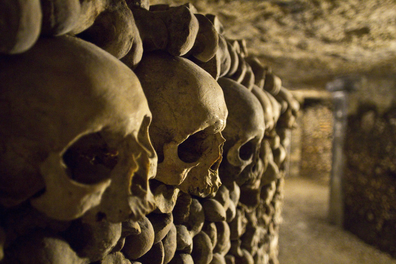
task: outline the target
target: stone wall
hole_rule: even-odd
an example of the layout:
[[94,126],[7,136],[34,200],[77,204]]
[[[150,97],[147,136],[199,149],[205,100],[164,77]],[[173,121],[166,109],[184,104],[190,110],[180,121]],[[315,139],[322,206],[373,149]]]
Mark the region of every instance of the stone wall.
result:
[[228,39],[218,18],[210,14],[201,14],[190,4],[174,6],[152,5],[147,1],[123,0],[85,1],[78,0],[60,1],[0,1],[0,10],[5,14],[0,21],[0,42],[0,264],[20,263],[129,264],[203,263],[278,263],[278,240],[286,169],[287,149],[290,143],[289,132],[294,126],[299,104],[271,70],[249,54],[244,39]]

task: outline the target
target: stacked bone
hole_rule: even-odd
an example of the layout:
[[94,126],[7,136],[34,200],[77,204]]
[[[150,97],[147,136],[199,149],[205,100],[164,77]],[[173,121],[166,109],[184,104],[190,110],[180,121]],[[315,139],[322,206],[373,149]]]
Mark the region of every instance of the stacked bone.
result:
[[213,15],[202,15],[190,4],[173,7],[166,5],[150,6],[148,1],[130,0],[0,0],[0,53],[0,98],[2,109],[0,116],[0,263],[118,263],[122,264],[139,263],[277,263],[278,234],[282,201],[286,151],[288,144],[287,131],[293,127],[299,105],[287,90],[281,86],[280,79],[253,57],[249,57],[245,41],[227,39],[220,21]]

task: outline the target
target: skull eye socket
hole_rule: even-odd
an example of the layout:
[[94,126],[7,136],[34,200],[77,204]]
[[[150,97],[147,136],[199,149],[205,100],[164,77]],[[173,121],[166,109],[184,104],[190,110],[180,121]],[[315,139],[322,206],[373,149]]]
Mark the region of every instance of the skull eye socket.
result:
[[82,137],[73,144],[63,155],[63,160],[67,168],[68,175],[75,181],[86,184],[94,184],[110,178],[110,172],[116,165],[118,161],[118,151],[114,149],[110,149],[109,147],[99,132],[91,134]]
[[252,140],[251,140],[246,143],[240,148],[239,155],[242,160],[248,160],[253,156],[255,148],[255,145]]
[[208,147],[205,141],[206,137],[207,139],[207,135],[204,131],[200,131],[190,136],[183,142],[178,147],[178,155],[180,160],[187,163],[192,163],[198,161],[202,156]]

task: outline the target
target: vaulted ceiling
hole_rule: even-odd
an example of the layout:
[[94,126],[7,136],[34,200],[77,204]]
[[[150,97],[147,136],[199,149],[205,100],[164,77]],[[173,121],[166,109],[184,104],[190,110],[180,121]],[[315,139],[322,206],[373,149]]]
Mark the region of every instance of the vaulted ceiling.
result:
[[285,87],[292,89],[304,88],[313,89],[324,89],[326,82],[339,75],[361,74],[381,76],[396,73],[396,2],[392,0],[248,0],[219,0],[215,1],[203,0],[182,1],[178,0],[151,0],[151,4],[165,3],[175,5],[183,4],[190,1],[201,13],[209,13],[217,15],[225,27],[226,37],[234,39],[245,39],[247,43],[249,54],[256,55],[278,75],[282,78]]

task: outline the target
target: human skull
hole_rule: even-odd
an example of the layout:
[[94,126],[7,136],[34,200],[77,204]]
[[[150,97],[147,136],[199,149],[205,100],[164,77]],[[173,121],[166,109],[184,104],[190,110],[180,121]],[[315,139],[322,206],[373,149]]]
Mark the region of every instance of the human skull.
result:
[[158,172],[155,179],[169,185],[179,186],[182,191],[195,195],[203,197],[215,192],[221,184],[218,174],[218,168],[222,158],[222,148],[224,141],[221,133],[225,126],[228,112],[225,104],[223,92],[215,80],[206,72],[189,60],[179,57],[174,57],[162,51],[158,51],[146,54],[135,71],[140,80],[151,110],[153,114],[153,121],[149,131],[155,149],[158,155]]
[[0,100],[2,108],[0,112],[0,144],[1,148],[0,165],[0,203],[10,207],[31,198],[31,205],[56,220],[71,220],[80,217],[90,209],[110,221],[117,222],[129,217],[139,217],[151,209],[151,193],[148,189],[148,179],[156,174],[156,155],[148,137],[148,128],[152,118],[143,91],[135,74],[127,67],[112,56],[94,45],[74,37],[65,37],[42,39],[29,51],[21,55],[0,57]]
[[229,115],[227,121],[227,125],[223,133],[227,141],[224,146],[224,160],[220,167],[220,174],[222,182],[228,186],[234,181],[240,186],[249,181],[253,182],[259,178],[263,172],[263,166],[258,163],[262,162],[259,156],[261,142],[263,138],[265,129],[263,108],[258,100],[247,88],[233,80],[226,78],[221,78],[217,81],[223,89],[225,98],[229,111]]

